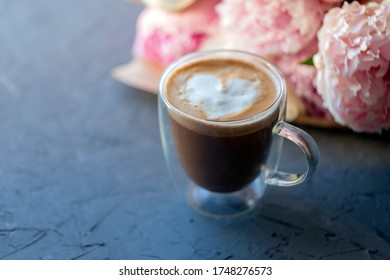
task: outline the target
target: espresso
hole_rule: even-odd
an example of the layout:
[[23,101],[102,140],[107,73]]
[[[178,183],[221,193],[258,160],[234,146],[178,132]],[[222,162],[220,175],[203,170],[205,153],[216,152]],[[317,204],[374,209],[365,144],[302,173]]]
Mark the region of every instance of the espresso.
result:
[[214,192],[226,193],[237,191],[252,182],[260,173],[261,166],[265,163],[270,149],[272,134],[272,129],[279,117],[278,105],[273,111],[269,110],[277,99],[277,89],[273,80],[263,69],[249,63],[231,59],[210,59],[195,62],[183,66],[174,71],[168,79],[165,86],[166,97],[172,106],[168,108],[168,112],[174,140],[179,160],[185,172],[198,185]]

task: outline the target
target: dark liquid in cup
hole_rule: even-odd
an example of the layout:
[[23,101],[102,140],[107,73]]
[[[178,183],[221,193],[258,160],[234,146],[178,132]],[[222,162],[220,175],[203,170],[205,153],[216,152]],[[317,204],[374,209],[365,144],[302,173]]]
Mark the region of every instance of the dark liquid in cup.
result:
[[[260,174],[261,167],[266,161],[271,145],[272,129],[278,118],[279,112],[278,108],[271,112],[267,111],[261,116],[255,117],[270,108],[277,98],[276,88],[272,79],[262,70],[251,64],[231,59],[216,59],[196,62],[178,69],[171,76],[167,82],[166,95],[174,108],[168,108],[169,118],[175,144],[179,160],[185,172],[198,185],[214,192],[225,193],[237,191],[249,184]],[[214,100],[209,100],[208,96],[213,94],[218,97]],[[198,98],[197,90],[203,90],[198,94],[206,98]],[[227,104],[223,104],[226,93]],[[201,78],[191,80],[194,76]],[[196,76],[200,74],[205,76]],[[216,85],[212,82],[216,81]]]

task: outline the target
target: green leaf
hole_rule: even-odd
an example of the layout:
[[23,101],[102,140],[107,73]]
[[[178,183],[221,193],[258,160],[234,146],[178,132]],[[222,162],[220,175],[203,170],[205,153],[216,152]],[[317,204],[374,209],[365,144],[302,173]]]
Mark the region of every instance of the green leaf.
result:
[[313,57],[314,56],[310,57],[304,61],[300,63],[302,64],[312,66],[314,66]]

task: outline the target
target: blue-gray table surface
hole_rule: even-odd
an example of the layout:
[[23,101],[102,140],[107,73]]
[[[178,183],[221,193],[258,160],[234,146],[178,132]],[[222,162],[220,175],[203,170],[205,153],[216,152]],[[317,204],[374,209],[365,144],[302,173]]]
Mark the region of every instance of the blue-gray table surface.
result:
[[[268,187],[263,201],[256,211],[242,218],[217,220],[204,217],[194,211],[175,193],[165,165],[159,137],[156,96],[123,85],[110,77],[111,69],[130,60],[136,19],[143,6],[118,0],[53,1],[49,0],[0,0],[0,259],[390,259],[390,133],[379,135],[359,134],[344,130],[332,130],[304,127],[318,142],[321,152],[321,162],[315,176],[300,186],[293,188]],[[283,168],[292,170],[300,153],[291,145],[287,145],[283,158]]]

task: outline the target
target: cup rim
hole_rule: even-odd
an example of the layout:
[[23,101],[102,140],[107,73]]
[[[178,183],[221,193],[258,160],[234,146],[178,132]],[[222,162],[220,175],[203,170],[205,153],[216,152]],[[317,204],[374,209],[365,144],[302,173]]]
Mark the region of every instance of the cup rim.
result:
[[[177,113],[191,119],[209,124],[228,125],[241,124],[257,120],[263,116],[265,117],[276,110],[282,100],[283,96],[286,95],[286,82],[284,77],[280,70],[275,65],[265,58],[260,56],[246,51],[231,49],[219,49],[215,50],[206,50],[193,52],[185,55],[177,59],[166,67],[160,79],[158,90],[158,94],[166,106]],[[168,79],[175,69],[176,70],[184,62],[190,62],[192,59],[214,53],[214,54],[231,53],[235,53],[240,55],[249,56],[256,59],[259,62],[266,68],[272,72],[273,77],[271,77],[274,83],[280,82],[280,89],[277,93],[277,97],[273,103],[266,109],[258,113],[248,117],[231,120],[216,120],[204,119],[187,113],[181,110],[170,101],[166,96],[164,87]]]

